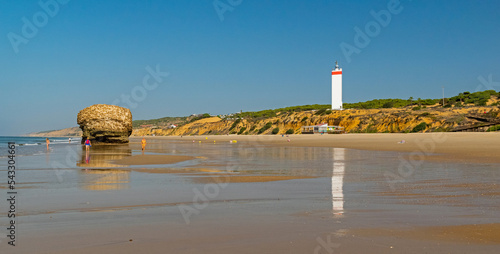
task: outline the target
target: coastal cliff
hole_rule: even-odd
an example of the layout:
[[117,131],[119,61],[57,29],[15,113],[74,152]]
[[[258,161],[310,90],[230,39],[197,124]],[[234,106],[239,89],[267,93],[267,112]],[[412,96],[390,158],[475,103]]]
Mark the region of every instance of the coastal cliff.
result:
[[279,112],[274,117],[262,118],[228,118],[224,119],[217,117],[206,118],[182,125],[176,128],[161,128],[156,126],[134,129],[132,136],[159,135],[219,135],[234,134],[247,135],[270,134],[297,134],[301,132],[301,126],[308,126],[323,123],[344,127],[346,133],[394,133],[450,131],[462,126],[470,126],[482,122],[477,117],[500,120],[500,109],[495,106],[478,107],[444,108],[433,108],[414,110],[410,108],[372,109],[350,109],[341,111],[317,110],[298,112]]
[[[392,109],[353,109],[328,112],[310,111],[286,113],[279,113],[275,117],[259,119],[224,119],[217,117],[206,118],[181,125],[176,128],[168,128],[168,126],[157,126],[137,127],[133,128],[132,136],[159,135],[215,135],[236,134],[245,135],[272,134],[273,130],[278,128],[277,134],[292,133],[300,133],[301,126],[313,125],[325,123],[344,127],[347,133],[389,133],[422,132],[451,131],[462,126],[469,126],[482,123],[478,120],[467,116],[482,116],[494,119],[500,120],[500,111],[498,107],[487,106],[485,107],[448,108],[412,110],[408,108]],[[81,136],[82,132],[77,126],[60,130],[38,132],[27,134],[27,136],[57,137],[66,136]],[[494,130],[494,126],[480,129],[480,131]],[[422,129],[416,128],[419,124]],[[500,130],[500,125],[495,129]]]
[[37,132],[30,133],[26,134],[26,136],[35,137],[80,137],[82,136],[82,132],[80,128],[78,127],[69,127],[71,128],[67,128],[59,130],[53,130]]

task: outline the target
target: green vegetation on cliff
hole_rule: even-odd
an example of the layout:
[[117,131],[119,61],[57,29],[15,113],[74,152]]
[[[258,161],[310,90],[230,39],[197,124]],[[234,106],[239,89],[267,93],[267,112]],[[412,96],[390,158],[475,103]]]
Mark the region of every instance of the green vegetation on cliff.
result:
[[472,93],[468,92],[464,92],[459,94],[459,95],[452,97],[447,100],[449,106],[450,105],[461,106],[465,104],[472,104],[476,106],[486,106],[491,97],[495,97],[499,99],[500,99],[500,92],[497,92],[493,90],[487,90],[485,91]]
[[[393,108],[411,107],[415,110],[420,110],[424,106],[430,106],[442,103],[442,99],[414,99],[411,96],[408,100],[400,99],[376,99],[368,101],[355,103],[344,103],[343,105],[345,109],[370,109]],[[316,115],[323,115],[332,113],[330,104],[314,104],[312,105],[294,106],[282,108],[257,111],[244,112],[236,114],[237,117],[242,118],[264,119],[267,118],[276,117],[278,114],[317,110]],[[463,92],[456,96],[449,98],[445,98],[445,106],[450,105],[461,106],[466,105],[485,106],[491,96],[500,98],[500,93],[493,90],[488,90],[486,91],[472,93],[468,92]],[[460,105],[456,104],[460,101]]]
[[237,116],[243,118],[269,118],[274,117],[279,113],[284,113],[299,112],[313,110],[325,110],[331,108],[331,106],[329,105],[325,105],[313,104],[315,105],[311,105],[295,106],[282,108],[265,110],[252,112],[246,112],[238,113]]
[[188,117],[163,117],[163,118],[147,120],[135,120],[132,122],[133,128],[140,128],[141,125],[147,125],[166,126],[172,124],[182,123],[187,122]]

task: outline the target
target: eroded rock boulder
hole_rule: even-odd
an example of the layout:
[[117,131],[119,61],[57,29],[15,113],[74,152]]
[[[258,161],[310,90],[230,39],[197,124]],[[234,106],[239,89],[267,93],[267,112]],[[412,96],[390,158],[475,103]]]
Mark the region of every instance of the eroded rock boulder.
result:
[[77,122],[83,132],[82,135],[82,145],[87,137],[94,143],[128,143],[130,139],[128,139],[132,132],[132,115],[129,109],[112,105],[100,104],[96,104],[79,111],[77,118]]

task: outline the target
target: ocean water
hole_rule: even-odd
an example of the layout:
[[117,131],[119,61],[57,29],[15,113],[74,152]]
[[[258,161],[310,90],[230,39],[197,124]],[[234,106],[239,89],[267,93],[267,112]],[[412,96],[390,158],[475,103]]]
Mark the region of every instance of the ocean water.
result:
[[[8,147],[8,142],[14,142],[16,146],[16,154],[21,156],[43,154],[46,150],[46,137],[33,137],[11,136],[0,136],[0,157],[5,157],[7,153]],[[80,144],[81,138],[77,137],[71,137],[71,144],[68,137],[49,137],[50,143],[49,149],[51,149],[55,146],[73,144],[73,145]]]

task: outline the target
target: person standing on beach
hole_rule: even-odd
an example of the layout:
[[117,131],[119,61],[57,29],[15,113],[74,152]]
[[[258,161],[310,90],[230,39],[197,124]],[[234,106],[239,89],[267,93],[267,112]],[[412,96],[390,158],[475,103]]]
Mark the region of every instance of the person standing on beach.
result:
[[143,136],[143,139],[141,141],[142,151],[144,152],[146,145],[146,140]]
[[49,146],[50,142],[48,138],[46,138],[46,142],[47,150],[49,150]]
[[88,152],[90,147],[91,147],[91,143],[88,137],[87,137],[85,142],[86,152]]
[[71,138],[70,137],[68,141],[69,141],[70,144],[71,142]]

